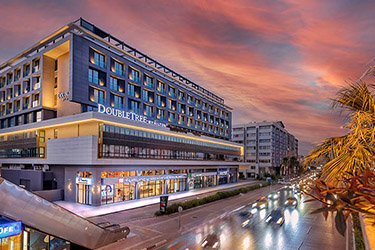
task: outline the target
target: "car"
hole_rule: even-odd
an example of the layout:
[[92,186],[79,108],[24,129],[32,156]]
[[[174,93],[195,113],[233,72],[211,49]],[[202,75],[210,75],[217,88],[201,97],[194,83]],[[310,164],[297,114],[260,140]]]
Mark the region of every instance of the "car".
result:
[[220,245],[220,241],[219,237],[215,234],[210,234],[202,241],[201,245],[201,249],[219,249]]
[[282,226],[285,220],[284,215],[284,210],[280,207],[278,208],[271,211],[271,212],[266,218],[265,222],[269,224],[275,224],[281,226]]
[[275,200],[279,199],[279,192],[276,192],[274,191],[270,193],[267,197],[270,199]]
[[296,208],[298,204],[298,202],[297,198],[293,196],[289,196],[285,202],[286,203],[284,203],[286,207],[292,207]]
[[250,213],[249,213],[247,217],[245,219],[241,224],[242,227],[247,227],[251,225],[255,216],[254,214]]
[[267,208],[268,208],[268,201],[266,197],[262,197],[257,200],[256,201],[253,205],[253,206],[251,207],[260,209]]
[[281,179],[283,178],[279,179],[278,180],[278,184],[286,184],[285,179]]

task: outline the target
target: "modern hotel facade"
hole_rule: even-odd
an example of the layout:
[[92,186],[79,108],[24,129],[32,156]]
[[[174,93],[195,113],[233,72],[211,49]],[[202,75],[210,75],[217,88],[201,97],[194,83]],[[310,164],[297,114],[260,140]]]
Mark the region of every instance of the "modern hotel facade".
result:
[[231,141],[231,109],[224,104],[224,100],[212,93],[86,21],[81,19],[65,26],[25,51],[0,66],[0,152],[1,176],[30,190],[50,195],[50,200],[58,199],[92,205],[99,205],[179,192],[237,181],[239,162],[243,155],[243,147]]
[[244,160],[246,164],[241,165],[240,172],[246,177],[254,177],[257,175],[262,175],[265,173],[274,173],[276,167],[280,167],[284,157],[289,157],[293,156],[298,157],[298,140],[286,130],[284,125],[281,121],[271,122],[264,121],[262,122],[254,122],[243,124],[233,125],[232,137],[232,141],[243,145],[244,149]]

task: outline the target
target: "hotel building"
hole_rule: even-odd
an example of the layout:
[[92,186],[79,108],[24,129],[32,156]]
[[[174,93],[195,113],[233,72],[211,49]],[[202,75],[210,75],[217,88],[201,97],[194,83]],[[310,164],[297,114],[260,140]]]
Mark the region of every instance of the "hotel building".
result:
[[265,121],[261,122],[254,122],[243,124],[233,125],[232,137],[232,141],[243,145],[244,149],[244,161],[247,163],[241,166],[239,171],[243,174],[245,178],[252,177],[266,173],[274,173],[276,167],[280,167],[284,158],[294,156],[297,158],[298,154],[298,140],[286,130],[282,121],[270,122]]
[[62,200],[91,205],[100,205],[208,187],[237,181],[239,163],[243,154],[243,147],[231,141],[231,110],[221,98],[83,19],[80,19],[65,26],[0,66],[0,160],[2,177],[52,200]]

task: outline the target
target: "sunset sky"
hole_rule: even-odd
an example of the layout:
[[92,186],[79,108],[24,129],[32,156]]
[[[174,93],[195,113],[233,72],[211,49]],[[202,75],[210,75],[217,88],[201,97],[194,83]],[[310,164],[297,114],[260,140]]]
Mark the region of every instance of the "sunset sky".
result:
[[325,1],[291,0],[280,1],[270,0],[249,1],[231,0],[225,1],[213,0],[209,1],[169,0],[160,1],[126,0],[86,1],[82,0],[58,1],[10,1],[0,0],[0,14],[1,18],[0,33],[0,63],[4,62],[66,24],[82,17],[204,87],[224,98],[227,105],[233,108],[233,123],[269,120],[282,120],[288,130],[298,138],[300,143],[300,154],[306,154],[318,140],[344,133],[340,128],[343,118],[329,110],[330,103],[329,98],[334,96],[337,90],[345,84],[345,79],[357,79],[370,65],[374,64],[375,48],[375,1]]

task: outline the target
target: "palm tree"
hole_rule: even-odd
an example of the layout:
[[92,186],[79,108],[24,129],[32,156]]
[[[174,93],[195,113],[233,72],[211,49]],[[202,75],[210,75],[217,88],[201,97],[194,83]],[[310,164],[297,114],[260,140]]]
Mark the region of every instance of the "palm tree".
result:
[[350,174],[355,175],[367,168],[371,168],[374,166],[375,140],[375,104],[374,97],[371,91],[375,90],[375,85],[366,83],[363,78],[370,75],[374,76],[374,67],[372,67],[357,81],[349,82],[349,85],[338,91],[336,98],[332,99],[332,104],[331,109],[339,109],[347,114],[347,121],[345,126],[348,130],[347,134],[342,136],[329,138],[321,142],[316,148],[312,150],[306,158],[305,163],[309,163],[321,157],[327,157],[329,161],[322,167],[322,178],[325,180],[340,181],[342,177],[346,177]]
[[[298,162],[296,157],[295,156],[291,156],[289,159],[289,163],[288,167],[289,167],[293,170],[295,170],[293,169],[299,165],[299,162]],[[294,171],[293,172],[294,174]]]
[[283,172],[281,173],[286,174],[286,169],[288,168],[288,164],[289,160],[288,157],[284,157],[282,161],[282,164]]

